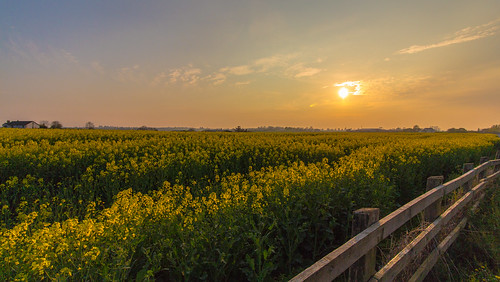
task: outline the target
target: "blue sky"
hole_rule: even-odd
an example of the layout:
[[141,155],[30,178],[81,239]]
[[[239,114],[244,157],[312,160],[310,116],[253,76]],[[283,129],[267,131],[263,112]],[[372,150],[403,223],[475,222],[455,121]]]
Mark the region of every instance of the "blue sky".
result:
[[[0,7],[0,120],[60,120],[64,126],[83,126],[88,120],[100,125],[138,126],[249,127],[270,125],[279,126],[311,126],[320,128],[397,127],[427,126],[481,128],[500,123],[498,112],[500,105],[500,1],[175,1],[1,1]],[[348,96],[344,99],[337,94],[343,86]]]

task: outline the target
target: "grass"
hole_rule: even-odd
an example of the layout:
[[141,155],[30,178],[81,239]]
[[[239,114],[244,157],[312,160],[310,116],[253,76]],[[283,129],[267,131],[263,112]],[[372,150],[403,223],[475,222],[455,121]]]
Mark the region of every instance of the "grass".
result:
[[500,188],[500,181],[497,180],[493,189],[488,189],[484,198],[476,212],[470,214],[467,226],[461,233],[457,240],[443,256],[426,278],[427,281],[500,281]]

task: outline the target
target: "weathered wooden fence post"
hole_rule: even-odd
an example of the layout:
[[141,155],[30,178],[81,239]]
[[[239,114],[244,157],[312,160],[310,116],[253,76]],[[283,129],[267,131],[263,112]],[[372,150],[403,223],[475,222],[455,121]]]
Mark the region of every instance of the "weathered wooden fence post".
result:
[[[376,256],[376,248],[373,248],[357,261],[349,268],[349,281],[368,281],[373,274],[375,274]],[[363,208],[357,210],[353,212],[352,232],[352,236],[354,236],[361,232],[368,227],[379,220],[379,208]]]
[[[427,222],[432,222],[440,215],[441,211],[441,206],[442,198],[440,198],[430,205],[424,210],[424,220]],[[427,191],[428,191],[443,184],[444,178],[443,176],[432,176],[427,178],[426,192]]]
[[[497,150],[495,158],[498,159],[500,159],[500,150]],[[500,164],[498,165],[496,165],[494,169],[495,172],[500,170]]]
[[[463,168],[463,175],[474,168],[474,163],[464,163]],[[462,187],[464,188],[464,192],[469,192],[472,186],[472,181],[474,180],[469,180],[471,181],[467,181]]]
[[[484,170],[480,172],[478,176],[478,180],[479,180],[483,179],[486,175],[486,171],[488,170]],[[482,164],[488,161],[488,157],[486,156],[484,156],[480,158],[480,164]]]

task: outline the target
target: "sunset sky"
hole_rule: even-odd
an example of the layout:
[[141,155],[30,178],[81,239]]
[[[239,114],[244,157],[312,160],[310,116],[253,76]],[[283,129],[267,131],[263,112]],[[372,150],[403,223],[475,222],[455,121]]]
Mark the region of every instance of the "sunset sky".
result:
[[93,0],[77,1],[28,1],[0,0],[0,124],[8,120],[60,121],[65,126],[84,126],[89,120],[96,125],[125,126],[178,126],[223,128],[269,126],[289,126],[325,128],[413,127],[416,123],[421,127],[438,126],[442,129],[461,126],[470,129],[484,128],[500,123],[500,1],[295,1],[174,0],[170,1]]

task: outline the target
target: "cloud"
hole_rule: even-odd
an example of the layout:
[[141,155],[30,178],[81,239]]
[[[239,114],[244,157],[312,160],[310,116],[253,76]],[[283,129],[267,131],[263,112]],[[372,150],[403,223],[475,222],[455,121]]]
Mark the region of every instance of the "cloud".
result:
[[152,86],[157,86],[163,83],[165,83],[165,81],[168,76],[165,72],[159,72],[154,78],[151,83]]
[[243,75],[250,74],[254,72],[255,71],[251,69],[250,66],[246,65],[239,65],[241,66],[230,67],[226,67],[221,69],[220,71],[223,72],[227,72],[234,75]]
[[103,66],[97,61],[93,61],[92,63],[91,61],[91,65],[90,63],[92,69],[98,73],[102,75],[106,74],[105,73],[105,70]]
[[79,63],[78,59],[68,51],[63,49],[60,50],[62,55],[65,60],[72,63],[77,64]]
[[454,83],[454,79],[450,77],[450,73],[445,72],[438,75],[404,75],[390,76],[371,79],[363,82],[364,92],[380,97],[384,96],[388,99],[409,98],[419,99],[426,95],[431,95],[431,94],[441,90]]
[[29,40],[16,40],[10,39],[6,47],[12,52],[21,58],[27,60],[32,60],[36,62],[41,65],[46,66],[48,65],[50,61],[46,53],[46,52],[41,51],[39,47],[33,41]]
[[397,52],[399,54],[412,54],[435,48],[443,47],[451,45],[475,40],[495,35],[500,26],[500,19],[497,19],[486,24],[473,27],[468,27],[458,31],[454,33],[454,35],[440,42],[432,44],[424,45],[413,45],[407,48],[402,49]]
[[175,83],[179,80],[178,79],[182,74],[181,75],[181,70],[179,69],[175,69],[171,71],[168,76],[170,77],[170,81],[171,83]]
[[[203,71],[199,68],[194,67],[190,64],[179,68],[171,69],[168,71],[162,71],[158,73],[151,79],[149,81],[150,86],[171,85],[177,84],[179,83],[187,85],[193,85],[197,84],[200,79],[201,72]],[[203,79],[209,79],[212,77],[210,76]]]
[[297,54],[278,54],[271,56],[262,58],[255,60],[253,64],[257,68],[259,72],[265,72],[269,70],[270,69],[277,67],[285,67],[289,65],[290,60],[291,60],[296,57],[297,57]]
[[278,54],[278,55],[271,56],[257,59],[249,64],[245,65],[235,66],[227,66],[220,69],[220,72],[226,73],[232,75],[244,75],[251,74],[256,72],[261,73],[266,72],[277,67],[284,68],[288,67],[290,63],[289,64],[290,59],[296,55],[282,55]]
[[322,69],[307,67],[302,63],[298,63],[296,64],[291,66],[287,68],[286,73],[287,73],[291,76],[296,77],[294,78],[309,77],[315,75],[322,71]]
[[225,82],[227,77],[226,76],[225,74],[221,73],[217,73],[214,75],[210,76],[209,80],[213,81],[213,85],[219,85]]
[[126,82],[141,83],[146,81],[144,74],[140,71],[140,69],[139,65],[133,65],[135,66],[127,67],[122,67],[116,70],[114,77],[117,80],[121,82]]
[[31,62],[37,62],[40,66],[49,67],[54,67],[68,65],[78,65],[79,61],[74,55],[67,50],[63,49],[58,49],[51,46],[40,46],[33,41],[19,38],[15,40],[10,38],[6,45],[8,50],[14,55],[18,58]]
[[[260,73],[279,75],[295,78],[300,78],[313,76],[324,70],[317,68],[311,67],[302,62],[296,63],[298,54],[278,54],[276,55],[257,59],[247,64],[232,66],[226,66],[207,74],[202,75],[202,69],[196,67],[191,64],[178,68],[172,69],[167,72],[160,72],[150,80],[150,85],[155,86],[163,84],[167,85],[171,85],[179,83],[183,83],[186,85],[194,85],[200,82],[210,83],[216,86],[221,85],[231,79],[234,86],[240,86],[250,84],[250,80],[244,81],[237,81],[236,77]],[[132,71],[128,69],[121,69],[122,77]],[[320,59],[315,59],[312,63],[318,63]]]
[[193,85],[191,84],[196,84],[199,79],[199,74],[201,74],[201,69],[197,68],[192,68],[185,70],[183,76],[182,74],[181,79],[183,82]]
[[240,86],[247,85],[251,83],[250,81],[240,81],[242,82],[237,82],[236,81],[235,86]]
[[303,70],[295,75],[296,78],[305,77],[313,76],[322,71],[321,69],[313,68],[304,68]]
[[361,88],[362,84],[363,84],[362,81],[344,81],[346,82],[339,83],[335,83],[334,86],[338,87],[342,87],[347,89],[347,93],[349,94],[356,95],[363,95],[363,92]]
[[171,83],[182,82],[186,84],[192,85],[196,84],[199,80],[200,79],[201,69],[193,67],[191,64],[184,67],[171,70],[168,76],[170,78],[169,81]]
[[[268,74],[272,72],[273,74],[282,75],[295,78],[308,77],[315,75],[324,70],[321,69],[307,66],[302,62],[296,63],[298,54],[278,54],[271,56],[257,59],[250,63],[245,65],[233,66],[227,66],[219,69],[219,73],[213,74],[206,79],[213,81],[218,74],[219,78],[215,84],[220,84],[226,81],[226,79],[232,75],[235,76],[239,76],[257,73],[264,73]],[[313,63],[319,63],[323,61],[320,59],[316,59]],[[225,75],[223,80],[221,74]],[[234,85],[242,85],[237,83]]]

